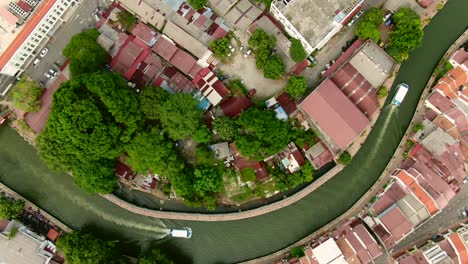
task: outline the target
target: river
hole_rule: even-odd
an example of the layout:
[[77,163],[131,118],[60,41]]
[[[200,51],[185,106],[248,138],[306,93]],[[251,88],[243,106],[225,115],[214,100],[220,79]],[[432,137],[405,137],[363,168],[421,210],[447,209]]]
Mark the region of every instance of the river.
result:
[[[423,89],[433,70],[448,47],[468,26],[468,0],[450,0],[444,9],[432,21],[426,29],[422,47],[413,52],[408,60],[402,65],[395,83],[404,82],[410,84],[410,90],[403,103],[399,108],[394,110],[390,107],[385,107],[372,132],[351,164],[331,180],[301,201],[280,210],[254,218],[237,221],[212,223],[158,220],[131,214],[113,205],[96,195],[90,195],[76,188],[69,176],[51,171],[40,161],[33,148],[10,128],[4,126],[0,130],[0,180],[65,223],[74,228],[82,228],[94,231],[96,235],[106,238],[120,240],[130,252],[138,246],[145,246],[153,242],[161,244],[170,251],[174,251],[181,263],[231,263],[266,255],[293,243],[321,227],[347,210],[372,186],[389,161],[410,122]],[[164,226],[190,226],[194,233],[192,239],[188,240],[159,239],[165,235]],[[389,97],[393,97],[393,89]]]

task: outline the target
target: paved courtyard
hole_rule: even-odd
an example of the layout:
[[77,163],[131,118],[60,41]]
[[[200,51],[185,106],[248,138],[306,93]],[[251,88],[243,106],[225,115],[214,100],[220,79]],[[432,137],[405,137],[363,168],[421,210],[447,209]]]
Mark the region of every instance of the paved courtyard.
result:
[[284,88],[286,84],[286,79],[277,80],[273,80],[269,79],[263,77],[263,71],[256,69],[255,59],[253,55],[247,58],[242,55],[238,53],[227,63],[221,64],[217,67],[225,74],[229,75],[231,79],[241,79],[248,90],[254,89],[255,88],[257,92],[254,96],[254,99],[260,99],[258,100],[268,99],[272,97],[280,94]]

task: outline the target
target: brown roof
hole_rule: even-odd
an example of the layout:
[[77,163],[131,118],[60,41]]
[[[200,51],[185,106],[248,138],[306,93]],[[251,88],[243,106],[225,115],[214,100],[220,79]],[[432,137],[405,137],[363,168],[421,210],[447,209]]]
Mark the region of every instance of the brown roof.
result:
[[171,65],[172,64],[181,71],[186,74],[189,74],[192,68],[196,65],[196,59],[186,52],[180,49],[178,49],[175,53],[170,60]]
[[153,51],[163,58],[168,61],[170,61],[172,57],[178,49],[176,45],[169,40],[166,36],[162,35],[158,39],[156,43],[152,48]]
[[378,200],[372,207],[372,211],[373,210],[375,214],[379,214],[383,212],[386,209],[407,195],[407,192],[398,184],[395,183],[391,185],[391,186]]
[[339,89],[329,78],[319,85],[319,87],[308,96],[300,105],[304,111],[326,134],[341,150],[344,150],[353,140],[359,136],[362,131],[366,128],[369,123],[369,121],[364,115]]
[[381,222],[390,233],[395,240],[395,241],[399,241],[412,231],[412,225],[398,207],[395,205],[389,210],[383,213],[379,218]]
[[295,101],[291,99],[287,93],[283,93],[276,98],[276,99],[279,105],[285,110],[288,115],[292,114],[293,112],[297,110],[297,105]]
[[231,117],[235,117],[252,106],[253,104],[248,98],[242,95],[237,96],[229,98],[226,100],[220,103],[220,105],[219,105],[223,111],[224,115]]
[[464,64],[467,60],[468,62],[468,51],[465,51],[464,48],[460,48],[451,56],[450,60],[452,60],[459,64]]
[[154,30],[142,22],[140,20],[132,29],[131,33],[135,36],[139,38],[149,45],[153,44],[155,40],[155,38],[158,33]]

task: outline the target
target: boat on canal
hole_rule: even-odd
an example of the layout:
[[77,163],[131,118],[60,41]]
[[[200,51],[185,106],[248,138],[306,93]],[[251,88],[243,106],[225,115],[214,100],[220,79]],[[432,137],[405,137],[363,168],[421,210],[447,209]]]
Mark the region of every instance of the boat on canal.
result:
[[178,238],[184,238],[188,239],[191,238],[192,234],[192,232],[191,228],[187,227],[179,229],[170,229],[170,233],[169,231],[170,236]]
[[399,83],[401,84],[398,84],[396,93],[392,100],[392,104],[396,106],[400,106],[400,105],[403,101],[409,89],[409,88],[408,84],[404,83]]

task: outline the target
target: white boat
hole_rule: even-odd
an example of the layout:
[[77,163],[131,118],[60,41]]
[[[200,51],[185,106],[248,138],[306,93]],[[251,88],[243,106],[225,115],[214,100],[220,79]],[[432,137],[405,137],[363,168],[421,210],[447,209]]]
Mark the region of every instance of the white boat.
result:
[[169,234],[173,237],[181,238],[185,238],[187,239],[191,238],[192,234],[192,232],[191,228],[187,227],[186,227],[182,229],[170,229],[170,233]]
[[409,88],[408,84],[404,83],[400,83],[397,87],[397,90],[395,96],[393,97],[392,104],[396,106],[399,106],[403,101],[409,89]]

